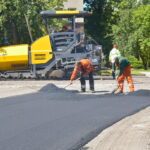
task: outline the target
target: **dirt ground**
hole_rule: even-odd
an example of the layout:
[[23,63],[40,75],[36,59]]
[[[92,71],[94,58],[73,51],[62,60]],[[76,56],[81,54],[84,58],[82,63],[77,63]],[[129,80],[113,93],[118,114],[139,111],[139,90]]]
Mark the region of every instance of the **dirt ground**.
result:
[[[150,150],[150,107],[149,107],[132,116],[125,118],[107,129],[104,130],[100,135],[83,147],[83,150]],[[0,81],[0,98],[8,97],[13,96],[20,95],[37,92],[44,86],[50,83],[52,83],[61,88],[63,88],[67,85],[68,85],[69,81],[65,80],[29,80],[17,81],[9,80],[11,81],[6,80],[8,81]],[[107,76],[103,77],[97,76],[95,78],[95,89],[96,93],[93,94],[98,94],[100,95],[110,93],[116,86],[116,81],[111,79],[112,78]],[[149,77],[141,76],[133,76],[134,80],[135,88],[136,91],[141,90],[150,90],[150,79]],[[74,84],[67,87],[66,89],[71,90],[80,90],[80,85],[79,81],[75,81]],[[124,91],[127,92],[128,90],[127,83],[125,83],[125,87]],[[87,82],[87,92],[89,88],[88,83]],[[143,95],[145,94],[144,92]]]
[[[0,80],[0,98],[13,96],[37,92],[39,90],[44,86],[50,83],[52,83],[59,87],[59,88],[63,88],[69,84],[69,80],[14,80],[5,80],[7,81],[2,80],[1,82]],[[106,94],[111,92],[117,85],[116,81],[111,79],[111,77],[107,76],[101,76],[103,77],[97,76],[95,78],[95,89],[96,93],[93,94]],[[135,86],[135,91],[140,90],[150,90],[150,79],[149,77],[141,76],[135,76],[133,77]],[[71,85],[65,88],[68,90],[79,90],[80,92],[80,84],[78,79],[77,81],[73,82],[75,83]],[[128,87],[126,82],[125,81],[124,91],[127,92],[129,91]],[[87,80],[87,93],[89,89],[89,85]]]

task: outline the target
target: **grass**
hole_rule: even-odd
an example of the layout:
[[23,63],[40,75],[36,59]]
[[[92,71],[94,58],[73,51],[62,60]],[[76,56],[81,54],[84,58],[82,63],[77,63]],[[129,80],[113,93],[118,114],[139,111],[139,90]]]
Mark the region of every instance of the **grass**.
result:
[[[138,69],[134,68],[132,70],[132,74],[135,75],[144,75],[144,74],[140,72],[150,72],[150,69],[146,70],[142,69]],[[98,72],[99,75],[104,76],[111,76],[112,72],[111,69],[109,70],[102,70]]]
[[112,72],[111,70],[102,70],[98,72],[99,75],[104,76],[111,76]]
[[137,75],[142,75],[144,74],[140,72],[150,72],[150,69],[146,70],[142,69],[137,69],[133,68],[132,70],[132,74]]

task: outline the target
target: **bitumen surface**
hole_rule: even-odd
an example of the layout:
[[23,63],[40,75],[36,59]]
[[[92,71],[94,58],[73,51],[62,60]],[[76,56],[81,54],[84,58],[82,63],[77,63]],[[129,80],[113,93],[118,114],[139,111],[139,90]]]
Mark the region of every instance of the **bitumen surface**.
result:
[[[86,143],[101,132],[104,129],[125,117],[133,114],[146,107],[150,106],[150,90],[141,90],[137,91],[133,94],[126,95],[122,96],[116,96],[109,94],[98,95],[90,94],[80,94],[79,92],[72,90],[65,90],[65,89],[56,87],[54,84],[48,84],[36,93],[28,94],[6,98],[1,98],[0,101],[0,150],[77,150]],[[147,94],[143,94],[144,91]]]

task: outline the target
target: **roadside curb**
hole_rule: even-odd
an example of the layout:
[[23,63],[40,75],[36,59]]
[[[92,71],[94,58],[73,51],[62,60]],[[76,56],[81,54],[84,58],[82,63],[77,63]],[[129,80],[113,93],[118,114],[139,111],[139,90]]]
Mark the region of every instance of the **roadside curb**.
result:
[[150,72],[140,72],[143,73],[145,76],[150,77]]
[[81,150],[111,150],[136,150],[146,150],[150,149],[149,141],[150,137],[149,132],[150,134],[150,107],[145,108],[145,109],[138,112],[137,113],[127,117],[116,123],[110,127],[102,131],[99,135],[84,146]]

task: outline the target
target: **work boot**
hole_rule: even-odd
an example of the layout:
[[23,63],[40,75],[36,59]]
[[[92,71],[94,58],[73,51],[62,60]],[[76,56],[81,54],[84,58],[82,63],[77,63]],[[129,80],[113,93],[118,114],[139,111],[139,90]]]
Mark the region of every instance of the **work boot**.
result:
[[90,89],[91,94],[92,93],[95,93],[95,90],[94,89]]
[[85,88],[83,88],[82,87],[81,92],[86,92]]
[[85,84],[81,84],[81,92],[85,92],[86,91],[86,87]]

